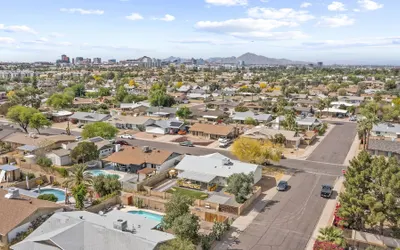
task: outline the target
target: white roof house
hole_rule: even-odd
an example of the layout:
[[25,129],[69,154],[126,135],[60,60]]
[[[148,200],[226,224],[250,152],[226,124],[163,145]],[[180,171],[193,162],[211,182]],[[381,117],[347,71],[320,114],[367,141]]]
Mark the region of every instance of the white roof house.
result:
[[225,156],[218,153],[208,155],[200,156],[186,155],[179,164],[175,167],[179,172],[178,177],[181,178],[188,179],[205,183],[209,183],[213,181],[221,183],[226,183],[226,179],[230,177],[231,175],[241,173],[247,174],[254,173],[254,183],[256,183],[261,179],[262,175],[262,167],[258,165],[254,164],[246,163],[239,161],[230,159]]
[[84,211],[69,212],[63,213],[56,213],[46,221],[26,238],[22,241],[12,246],[11,249],[16,250],[20,250],[43,249],[47,250],[66,249],[93,249],[100,250],[117,249],[115,250],[133,249],[150,250],[159,248],[160,244],[175,238],[172,234],[160,231],[155,229],[160,222],[142,216],[114,210],[104,215],[100,215]]

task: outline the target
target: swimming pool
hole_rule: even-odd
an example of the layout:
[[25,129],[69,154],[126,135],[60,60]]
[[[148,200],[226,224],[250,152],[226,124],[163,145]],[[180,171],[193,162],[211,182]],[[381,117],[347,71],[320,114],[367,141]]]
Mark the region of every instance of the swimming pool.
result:
[[40,194],[52,194],[56,196],[58,200],[57,202],[64,202],[65,200],[65,192],[62,190],[50,188],[41,188],[39,193],[39,190],[37,190],[33,191]]
[[120,176],[116,174],[111,174],[108,172],[104,170],[101,170],[97,169],[95,170],[88,170],[87,172],[91,173],[93,176],[97,176],[101,175],[108,176],[108,175],[113,176],[120,178]]
[[162,221],[163,217],[162,215],[157,214],[145,211],[137,210],[139,211],[129,211],[128,213],[132,214],[136,214],[153,220],[160,222]]

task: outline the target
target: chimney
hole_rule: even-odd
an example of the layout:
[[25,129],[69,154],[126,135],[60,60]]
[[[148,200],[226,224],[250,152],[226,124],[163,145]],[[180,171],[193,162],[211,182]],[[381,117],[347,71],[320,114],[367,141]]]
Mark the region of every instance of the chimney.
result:
[[118,219],[118,220],[113,222],[113,228],[120,231],[127,231],[127,228],[128,224],[126,220]]

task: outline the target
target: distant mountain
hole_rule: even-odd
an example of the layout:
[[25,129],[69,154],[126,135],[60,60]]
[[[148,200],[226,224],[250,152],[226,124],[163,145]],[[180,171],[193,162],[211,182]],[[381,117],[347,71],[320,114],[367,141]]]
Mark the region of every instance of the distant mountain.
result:
[[243,61],[247,65],[278,65],[299,64],[309,64],[309,62],[299,61],[292,61],[287,59],[283,59],[269,58],[264,56],[258,55],[251,53],[246,53],[238,57],[216,58],[211,58],[206,61],[225,64],[232,64],[240,62],[238,61]]

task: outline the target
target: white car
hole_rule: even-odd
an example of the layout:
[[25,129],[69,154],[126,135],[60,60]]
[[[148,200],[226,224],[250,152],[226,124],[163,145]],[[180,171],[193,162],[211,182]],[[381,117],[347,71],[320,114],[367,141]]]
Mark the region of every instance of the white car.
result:
[[120,138],[127,139],[134,139],[133,135],[128,134],[124,134],[120,136]]

